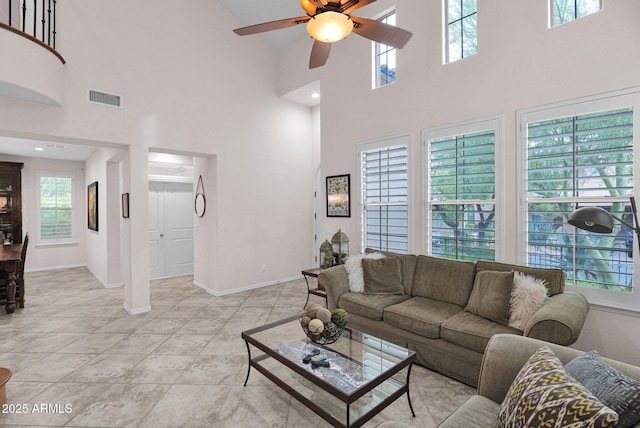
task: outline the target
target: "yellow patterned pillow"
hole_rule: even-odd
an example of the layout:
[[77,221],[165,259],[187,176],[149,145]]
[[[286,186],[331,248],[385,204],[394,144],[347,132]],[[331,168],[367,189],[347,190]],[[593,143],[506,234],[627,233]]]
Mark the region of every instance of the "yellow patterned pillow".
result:
[[503,401],[498,415],[500,426],[512,428],[539,427],[551,428],[568,427],[592,427],[603,428],[616,426],[618,419],[617,413],[604,405],[584,387],[567,373],[562,363],[547,346],[541,348],[531,356],[514,380],[507,395]]

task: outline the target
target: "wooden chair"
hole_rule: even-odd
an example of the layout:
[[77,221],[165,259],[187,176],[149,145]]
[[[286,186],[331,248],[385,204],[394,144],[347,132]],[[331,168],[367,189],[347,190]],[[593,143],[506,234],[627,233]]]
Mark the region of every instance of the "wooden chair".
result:
[[29,240],[29,236],[27,232],[24,240],[21,255],[21,259],[20,268],[17,273],[16,286],[16,303],[19,304],[19,308],[24,308],[25,283],[24,278],[24,273],[26,261],[27,249]]

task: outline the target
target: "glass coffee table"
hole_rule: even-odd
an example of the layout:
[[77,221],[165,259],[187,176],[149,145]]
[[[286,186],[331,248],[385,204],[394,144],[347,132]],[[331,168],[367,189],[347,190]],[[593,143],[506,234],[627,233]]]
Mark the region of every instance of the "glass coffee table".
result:
[[[304,333],[299,322],[300,314],[245,331],[241,334],[247,345],[249,365],[244,385],[246,387],[252,366],[315,413],[335,427],[359,427],[401,396],[406,393],[411,414],[415,417],[410,398],[409,385],[412,364],[416,357],[414,352],[368,334],[346,328],[343,334],[336,342],[326,345],[319,345],[311,341]],[[326,361],[317,365],[307,360],[313,355],[321,355],[315,359]],[[402,381],[393,376],[406,369],[406,378]],[[258,352],[252,357],[252,350],[256,348]]]

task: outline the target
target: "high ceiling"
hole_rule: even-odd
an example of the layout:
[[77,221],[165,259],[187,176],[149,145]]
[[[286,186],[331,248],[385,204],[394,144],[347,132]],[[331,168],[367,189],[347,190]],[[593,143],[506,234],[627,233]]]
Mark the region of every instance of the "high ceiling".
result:
[[[232,12],[242,22],[242,26],[247,26],[282,19],[293,17],[304,16],[305,12],[301,7],[298,0],[217,0],[224,6]],[[259,36],[264,38],[270,43],[279,48],[284,46],[290,43],[299,37],[307,35],[306,26],[300,25],[291,28],[264,33]]]

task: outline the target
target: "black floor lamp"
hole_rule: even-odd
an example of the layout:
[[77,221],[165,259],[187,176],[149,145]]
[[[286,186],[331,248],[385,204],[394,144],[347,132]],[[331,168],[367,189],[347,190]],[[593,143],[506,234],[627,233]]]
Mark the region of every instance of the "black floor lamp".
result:
[[568,223],[580,229],[598,233],[611,233],[613,229],[613,219],[615,219],[635,232],[637,236],[638,245],[640,250],[640,226],[638,222],[636,206],[634,197],[630,197],[630,201],[634,218],[635,226],[613,215],[604,209],[599,207],[585,207],[575,210],[568,219]]

